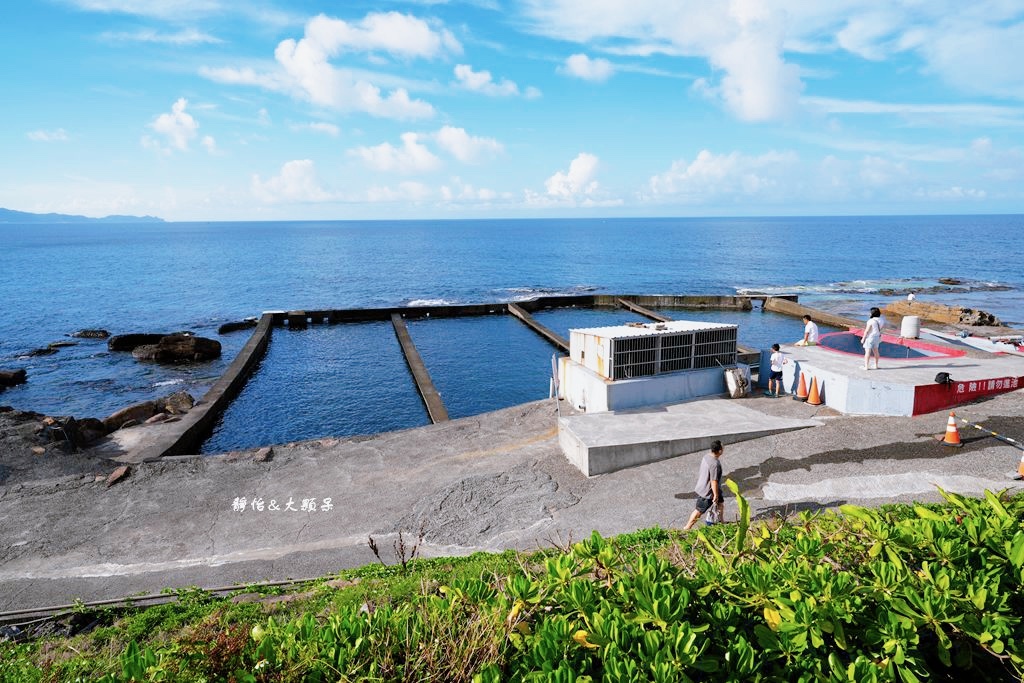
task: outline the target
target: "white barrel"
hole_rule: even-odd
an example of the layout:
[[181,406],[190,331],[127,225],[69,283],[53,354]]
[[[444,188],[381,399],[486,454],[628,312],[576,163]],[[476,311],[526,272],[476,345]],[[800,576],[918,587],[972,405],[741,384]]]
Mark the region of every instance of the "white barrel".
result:
[[904,317],[903,317],[901,325],[901,336],[905,338],[911,338],[915,339],[919,337],[920,329],[920,320],[919,316],[909,315]]

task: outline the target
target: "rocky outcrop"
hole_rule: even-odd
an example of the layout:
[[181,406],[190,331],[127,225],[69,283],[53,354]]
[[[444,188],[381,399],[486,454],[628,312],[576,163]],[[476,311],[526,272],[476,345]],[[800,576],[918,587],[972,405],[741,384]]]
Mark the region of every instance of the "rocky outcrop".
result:
[[1001,323],[997,317],[990,313],[975,309],[948,306],[941,304],[912,301],[897,301],[886,306],[884,311],[887,316],[900,317],[911,315],[917,316],[922,319],[952,325],[989,326],[1000,326]]
[[128,423],[141,423],[159,412],[155,401],[146,401],[144,402],[132,405],[117,411],[106,418],[102,421],[108,433],[121,428]]
[[195,403],[195,399],[187,392],[183,391],[179,391],[157,400],[156,405],[158,410],[169,415],[181,415],[189,412]]
[[221,325],[218,329],[218,334],[224,334],[240,330],[254,328],[257,326],[258,322],[256,318],[247,318],[247,319],[240,321],[226,323]]
[[30,357],[48,356],[57,353],[58,349],[57,347],[48,346],[46,347],[34,349],[28,352],[25,356]]
[[28,377],[25,369],[20,368],[13,370],[0,370],[0,387],[9,387],[24,383]]
[[105,436],[108,432],[103,422],[95,418],[53,417],[46,416],[42,419],[38,429],[40,435],[44,442],[57,444],[67,452],[73,452],[88,446],[97,440]]
[[136,347],[148,344],[157,344],[167,334],[134,333],[129,334],[117,335],[109,338],[108,343],[108,349],[111,351],[133,351]]
[[106,339],[110,337],[110,333],[106,330],[100,329],[83,329],[70,334],[70,336],[76,338],[102,339]]
[[219,357],[221,353],[221,345],[218,341],[198,336],[181,334],[175,334],[162,337],[157,343],[138,346],[132,350],[133,357],[140,360],[152,360],[162,362],[181,362],[210,360]]
[[111,432],[126,426],[148,423],[153,424],[150,420],[155,416],[160,415],[170,416],[186,414],[194,405],[196,400],[187,392],[179,391],[155,400],[142,402],[122,409],[112,414],[103,420],[102,424],[107,433]]

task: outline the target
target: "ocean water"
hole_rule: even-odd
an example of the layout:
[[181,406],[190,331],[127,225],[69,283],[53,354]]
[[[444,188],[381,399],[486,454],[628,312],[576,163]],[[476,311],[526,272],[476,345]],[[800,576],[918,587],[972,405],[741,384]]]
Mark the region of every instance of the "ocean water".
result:
[[[0,368],[27,368],[29,383],[0,392],[0,404],[52,414],[101,417],[127,404],[184,389],[199,397],[246,342],[247,331],[217,336],[217,325],[274,309],[358,307],[521,300],[540,295],[600,292],[658,294],[796,293],[805,304],[856,317],[915,288],[919,299],[983,308],[1011,324],[1024,325],[1024,272],[1017,260],[1024,251],[1024,216],[961,216],[687,219],[573,219],[426,221],[0,225]],[[276,335],[260,371],[227,414],[205,450],[315,437],[363,433],[423,424],[427,420],[389,325],[357,324]],[[546,395],[551,348],[505,315],[457,320],[411,321],[410,330],[452,415],[461,417]],[[108,352],[104,341],[82,340],[47,357],[26,355],[81,328],[105,328],[113,334],[188,330],[220,340],[224,357],[206,364],[171,367],[134,361],[129,354]],[[753,347],[800,337],[799,322],[758,312],[747,314],[665,311],[671,317],[740,323],[740,341]],[[575,327],[637,319],[621,311],[568,311],[540,312],[540,320],[562,334]],[[955,278],[960,284],[942,285],[940,278]]]

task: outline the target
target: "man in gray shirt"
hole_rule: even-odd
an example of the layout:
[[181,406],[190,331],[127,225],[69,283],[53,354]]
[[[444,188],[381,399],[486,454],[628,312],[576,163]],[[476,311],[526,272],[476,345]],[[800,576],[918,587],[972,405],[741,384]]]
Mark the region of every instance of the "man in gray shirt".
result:
[[715,440],[711,445],[710,452],[704,455],[701,462],[694,491],[697,495],[696,506],[683,530],[687,531],[691,529],[705,512],[713,505],[717,507],[718,519],[722,520],[724,516],[724,502],[721,488],[722,468],[719,460],[724,450],[720,440]]

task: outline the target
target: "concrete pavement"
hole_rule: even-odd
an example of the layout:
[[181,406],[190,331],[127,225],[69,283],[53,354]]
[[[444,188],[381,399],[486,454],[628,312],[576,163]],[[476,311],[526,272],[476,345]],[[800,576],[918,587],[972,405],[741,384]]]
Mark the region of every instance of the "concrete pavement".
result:
[[[0,488],[0,610],[111,598],[174,587],[315,576],[376,561],[365,541],[372,534],[387,557],[395,533],[425,531],[424,556],[510,548],[531,549],[571,537],[578,540],[595,529],[606,536],[652,526],[681,527],[692,508],[699,452],[591,478],[584,477],[560,452],[554,403],[536,402],[487,414],[405,431],[341,440],[330,438],[275,447],[270,462],[254,462],[251,453],[137,464],[128,478],[109,488],[89,474],[26,482]],[[847,417],[786,398],[742,398],[742,407],[778,418],[819,421],[820,425],[727,445],[722,460],[726,475],[736,480],[757,516],[854,503],[872,505],[886,502],[940,499],[933,484],[976,496],[986,489],[1022,488],[1012,477],[1022,452],[974,431],[963,434],[964,448],[950,450],[933,439],[945,431],[946,412],[916,417]],[[1015,438],[1023,438],[1024,392],[1018,391],[961,407],[957,414]],[[727,500],[727,519],[735,516],[735,504]]]

